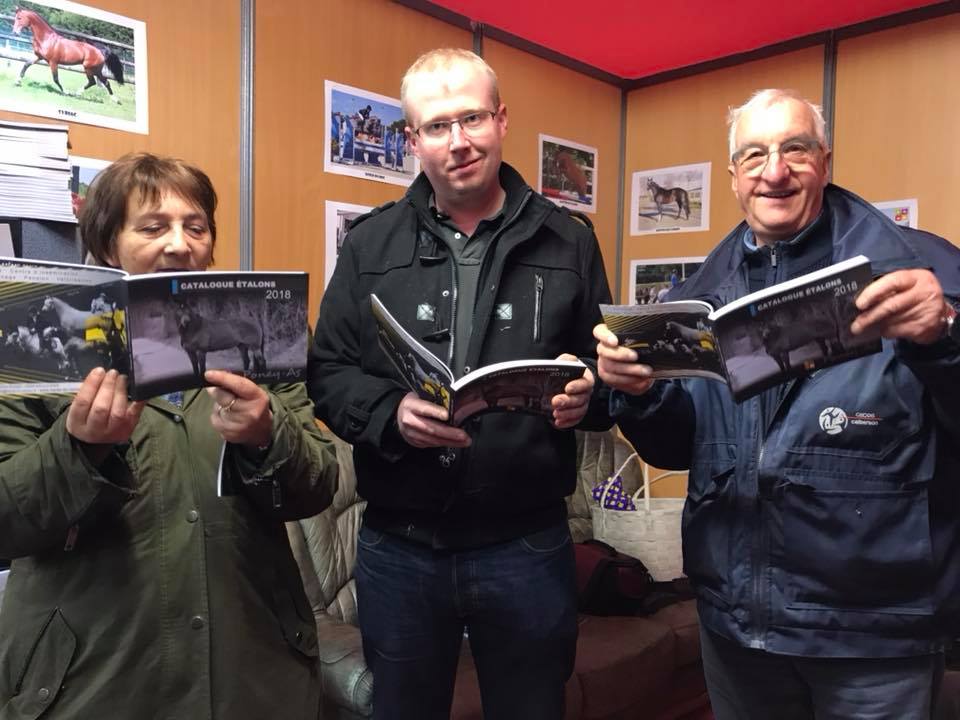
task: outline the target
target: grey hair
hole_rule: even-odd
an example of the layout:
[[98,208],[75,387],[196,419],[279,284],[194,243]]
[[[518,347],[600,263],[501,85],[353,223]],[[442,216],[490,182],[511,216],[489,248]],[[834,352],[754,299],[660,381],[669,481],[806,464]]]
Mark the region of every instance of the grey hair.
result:
[[739,122],[745,112],[757,109],[770,107],[786,100],[795,100],[806,106],[810,112],[813,119],[816,136],[823,148],[827,148],[824,119],[821,106],[813,103],[806,99],[795,90],[769,88],[755,91],[748,100],[739,107],[731,108],[728,113],[727,121],[729,128],[728,138],[729,156],[732,158],[736,151],[736,134]]

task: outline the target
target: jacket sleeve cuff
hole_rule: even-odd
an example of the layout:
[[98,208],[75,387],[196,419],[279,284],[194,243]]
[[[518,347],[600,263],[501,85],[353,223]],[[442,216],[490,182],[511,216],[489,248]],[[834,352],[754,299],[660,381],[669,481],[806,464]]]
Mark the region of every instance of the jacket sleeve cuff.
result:
[[609,413],[609,401],[608,397],[611,389],[600,380],[597,368],[597,362],[595,358],[579,358],[587,366],[593,375],[595,383],[588,404],[587,412],[577,425],[576,429],[587,431],[597,431],[602,432],[612,428],[613,420]]
[[400,433],[397,421],[397,409],[407,391],[402,391],[401,393],[391,394],[383,398],[382,403],[386,407],[391,408],[391,412],[381,414],[380,430],[379,435],[380,440],[378,448],[380,455],[389,462],[396,462],[406,455],[410,447]]
[[927,373],[943,371],[952,372],[960,368],[960,346],[950,338],[942,338],[928,345],[924,345],[905,340],[895,340],[895,352],[898,358],[920,374],[923,381]]
[[299,426],[284,406],[271,394],[269,396],[272,419],[271,440],[265,448],[257,448],[246,445],[227,443],[226,451],[238,476],[244,484],[253,484],[267,480],[289,459],[294,450],[294,438],[290,433],[299,433]]
[[652,390],[639,396],[614,389],[610,389],[609,400],[609,413],[614,420],[629,412],[634,419],[641,420],[656,406],[655,397],[657,393]]

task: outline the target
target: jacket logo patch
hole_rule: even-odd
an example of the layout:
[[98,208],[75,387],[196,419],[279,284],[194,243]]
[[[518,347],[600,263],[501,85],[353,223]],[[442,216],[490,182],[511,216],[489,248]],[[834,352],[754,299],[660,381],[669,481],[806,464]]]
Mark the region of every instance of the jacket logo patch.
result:
[[434,321],[436,316],[436,311],[434,306],[425,303],[417,306],[416,316],[417,320]]
[[844,430],[848,423],[848,417],[842,408],[834,407],[827,407],[819,414],[819,424],[822,430],[829,435],[834,435],[838,434]]
[[498,320],[513,320],[513,307],[512,303],[502,303],[495,306],[494,314],[494,318]]

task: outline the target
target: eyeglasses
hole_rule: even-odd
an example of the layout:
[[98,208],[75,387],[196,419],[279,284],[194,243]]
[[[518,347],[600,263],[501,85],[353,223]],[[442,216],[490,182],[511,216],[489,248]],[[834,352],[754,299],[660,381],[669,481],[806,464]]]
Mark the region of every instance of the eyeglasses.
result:
[[422,125],[414,131],[422,138],[436,141],[445,140],[451,135],[453,124],[458,124],[464,134],[472,136],[484,131],[499,111],[493,111],[484,110],[480,111],[474,111],[461,117],[450,120],[435,120]]
[[774,154],[778,153],[783,161],[792,169],[796,170],[801,169],[810,163],[822,146],[818,140],[808,137],[789,138],[777,146],[749,145],[739,150],[732,156],[731,160],[745,175],[753,177],[761,175]]

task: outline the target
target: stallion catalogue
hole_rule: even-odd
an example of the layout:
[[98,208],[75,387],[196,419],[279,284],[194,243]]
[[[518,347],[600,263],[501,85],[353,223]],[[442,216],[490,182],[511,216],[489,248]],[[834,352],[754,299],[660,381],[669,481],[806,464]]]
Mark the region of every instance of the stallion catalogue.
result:
[[652,178],[648,178],[647,183],[647,187],[650,194],[657,207],[658,215],[658,223],[662,218],[664,205],[668,205],[674,202],[678,205],[676,217],[679,220],[681,211],[685,213],[684,219],[689,218],[690,210],[688,192],[684,189],[679,187],[665,188],[657,184]]

